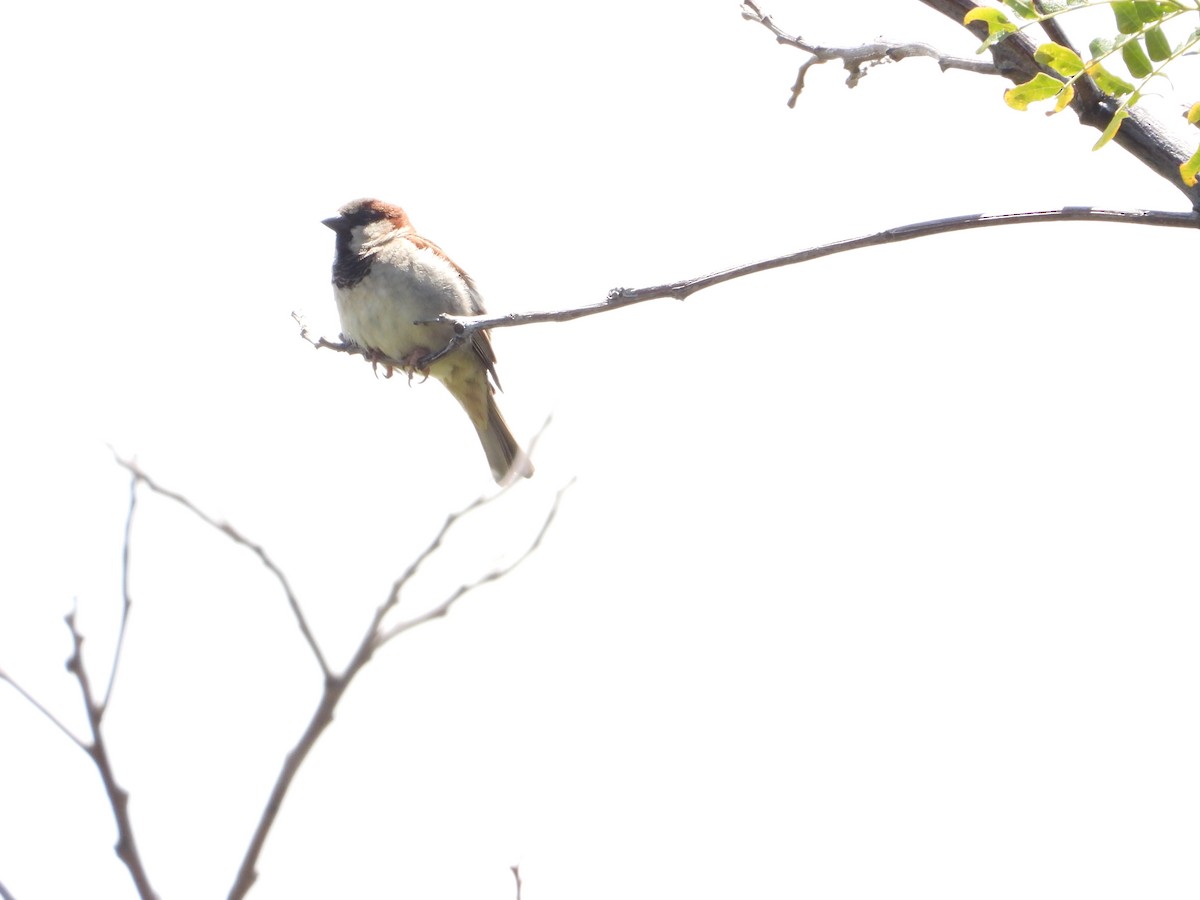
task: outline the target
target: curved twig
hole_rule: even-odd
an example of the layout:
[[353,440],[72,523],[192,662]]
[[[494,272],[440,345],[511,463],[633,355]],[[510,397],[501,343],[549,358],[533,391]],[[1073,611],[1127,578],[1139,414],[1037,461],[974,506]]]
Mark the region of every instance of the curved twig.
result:
[[[443,315],[432,321],[451,323],[456,332],[446,346],[422,360],[419,368],[424,368],[469,339],[479,330],[552,322],[563,322],[598,314],[654,299],[670,298],[682,300],[701,290],[739,278],[848,251],[970,229],[1042,222],[1104,222],[1200,229],[1200,212],[1181,212],[1138,210],[1106,210],[1087,207],[1067,207],[1055,210],[1012,213],[962,215],[904,225],[860,237],[842,240],[672,283],[636,289],[616,288],[610,291],[604,301],[564,310],[474,317]],[[325,340],[315,341],[305,332],[301,335],[316,346],[362,355],[382,364],[403,365],[400,361],[378,359],[355,345],[336,344]]]
[[129,503],[125,523],[122,552],[121,580],[122,596],[122,607],[119,626],[109,678],[101,705],[101,716],[108,707],[116,679],[126,633],[129,614],[132,604],[129,583],[130,551],[130,541],[134,516],[137,504],[137,487],[140,480],[136,474],[131,473]]
[[331,677],[331,671],[302,611],[298,600],[285,575],[275,562],[270,558],[262,547],[244,536],[228,523],[215,520],[184,496],[161,486],[142,470],[135,462],[115,456],[117,463],[127,470],[139,481],[155,492],[174,501],[190,511],[207,524],[227,535],[230,539],[250,550],[277,579],[284,591],[287,601],[303,637],[308,644],[325,678]]

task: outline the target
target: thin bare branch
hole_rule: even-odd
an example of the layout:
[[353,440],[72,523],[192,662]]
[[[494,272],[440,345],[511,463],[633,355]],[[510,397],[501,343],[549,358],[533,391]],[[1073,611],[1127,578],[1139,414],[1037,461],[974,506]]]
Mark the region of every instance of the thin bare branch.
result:
[[299,628],[326,678],[331,677],[331,671],[302,611],[298,600],[283,572],[268,555],[262,547],[244,536],[228,523],[218,521],[200,509],[186,497],[159,485],[134,462],[114,455],[117,463],[128,470],[135,478],[157,493],[174,501],[191,512],[207,524],[254,553],[268,570],[276,577],[283,589],[288,603]]
[[[376,650],[397,636],[428,621],[445,616],[453,605],[466,594],[488,583],[498,580],[513,571],[538,549],[557,515],[563,495],[575,483],[573,479],[556,493],[555,499],[539,531],[523,553],[508,565],[495,568],[474,581],[460,585],[442,603],[425,613],[410,620],[406,620],[379,634],[375,642]],[[438,539],[444,534],[447,523]]]
[[77,736],[57,717],[20,684],[0,668],[0,680],[9,683],[18,693],[83,751],[90,754],[91,750],[90,746]]
[[516,884],[516,900],[521,900],[522,886],[522,882],[519,871],[519,865],[514,865],[509,867],[513,874]]
[[129,582],[130,554],[130,543],[133,523],[137,502],[137,488],[140,480],[136,474],[130,473],[130,498],[125,523],[122,553],[122,607],[116,644],[108,682],[100,708],[101,716],[107,710],[115,683],[127,628],[128,618],[132,603]]
[[158,896],[153,889],[137,848],[128,808],[129,795],[117,782],[109,758],[101,727],[103,708],[94,696],[82,657],[83,637],[76,627],[74,610],[65,617],[73,643],[73,652],[67,663],[67,668],[74,676],[79,685],[92,737],[91,744],[84,748],[98,769],[117,824],[118,840],[114,849],[118,858],[125,864],[142,900],[153,900]]
[[[1200,212],[1184,212],[1133,210],[1107,210],[1088,207],[1067,207],[1055,210],[1012,213],[962,215],[904,225],[856,238],[846,239],[727,269],[699,277],[656,286],[635,289],[617,288],[611,290],[603,302],[563,310],[475,317],[443,315],[432,321],[454,324],[454,336],[445,347],[421,361],[421,369],[469,340],[476,331],[550,322],[563,322],[606,312],[650,300],[668,298],[682,300],[701,290],[739,278],[844,252],[963,230],[1043,222],[1101,222],[1200,229]],[[342,348],[327,342],[323,345],[347,352]],[[402,366],[401,362],[375,360]]]
[[832,61],[841,61],[848,73],[847,86],[854,88],[873,66],[915,57],[923,57],[935,60],[943,72],[952,69],[987,75],[998,75],[997,67],[992,63],[977,59],[952,56],[931,45],[921,42],[895,42],[879,40],[851,47],[827,46],[808,41],[800,36],[786,33],[752,0],[744,0],[742,7],[742,18],[764,25],[773,34],[779,44],[795,47],[811,55],[800,67],[787,105],[794,108],[804,85],[806,74],[812,66]]
[[317,707],[296,744],[286,756],[242,861],[228,896],[231,900],[239,900],[245,896],[257,879],[256,865],[267,837],[281,807],[284,797],[300,768],[320,736],[332,721],[335,708],[349,684],[349,677],[328,676]]
[[[494,494],[479,497],[463,508],[449,515],[430,543],[394,582],[385,601],[379,606],[345,670],[341,675],[328,674],[318,705],[298,741],[287,755],[271,791],[228,896],[232,900],[243,899],[257,879],[257,861],[291,783],[324,730],[331,724],[337,705],[355,677],[383,644],[396,635],[436,616],[429,615],[404,623],[392,632],[381,634],[379,630],[384,617],[399,603],[402,591],[424,562],[440,548],[448,532],[462,517],[499,497],[508,490],[511,485]],[[438,615],[443,615],[454,602],[467,592],[495,580],[512,571],[538,547],[558,510],[565,487],[559,491],[542,527],[525,552],[511,565],[491,572],[472,584],[459,588]]]
[[15,898],[5,887],[2,882],[0,884],[0,900],[15,900]]
[[368,356],[367,352],[352,342],[341,340],[336,342],[330,341],[323,337],[313,338],[303,315],[294,310],[291,315],[300,327],[302,339],[312,344],[315,349],[327,348],[354,354]]

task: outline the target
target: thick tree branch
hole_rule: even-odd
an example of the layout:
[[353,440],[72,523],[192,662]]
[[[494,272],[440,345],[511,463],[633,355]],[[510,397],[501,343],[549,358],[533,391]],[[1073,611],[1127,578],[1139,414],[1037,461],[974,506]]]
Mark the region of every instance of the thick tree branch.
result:
[[[1180,178],[1180,166],[1191,157],[1192,152],[1178,135],[1170,132],[1166,125],[1139,107],[1134,107],[1112,140],[1186,195],[1193,209],[1200,210],[1200,184],[1189,188]],[[1057,74],[1037,63],[1035,56],[1037,45],[1027,34],[1018,31],[989,48],[1001,74],[1015,83],[1024,83],[1040,71],[1059,79]],[[1118,104],[1105,96],[1090,82],[1082,88],[1078,84],[1071,106],[1082,124],[1103,131],[1109,124]],[[970,0],[919,0],[961,25],[968,12],[980,5]],[[982,41],[986,34],[986,26],[977,22],[965,27]]]
[[[989,65],[954,57],[918,42],[896,44],[877,42],[846,48],[827,47],[785,32],[752,0],[741,3],[743,17],[763,25],[774,34],[778,43],[798,48],[812,55],[800,68],[788,104],[793,107],[804,86],[805,75],[813,65],[836,59],[842,60],[850,74],[846,82],[853,88],[872,65],[913,56],[928,56],[938,61],[943,70],[953,68],[1001,76],[1019,85],[1041,72],[1061,80],[1060,76],[1038,63],[1035,57],[1038,44],[1024,31],[1014,33],[988,48],[994,64]],[[1177,132],[1135,105],[1114,138],[1115,142],[1186,195],[1192,208],[1200,210],[1200,184],[1189,188],[1180,178],[1180,167],[1194,152]],[[1077,80],[1075,94],[1071,104],[1081,123],[1102,132],[1110,122],[1119,104],[1102,93],[1087,77]],[[961,25],[968,12],[980,5],[971,0],[920,0],[926,5]],[[1041,23],[1052,40],[1070,47],[1065,34],[1054,19]],[[965,26],[982,42],[987,33],[986,25],[978,22]]]

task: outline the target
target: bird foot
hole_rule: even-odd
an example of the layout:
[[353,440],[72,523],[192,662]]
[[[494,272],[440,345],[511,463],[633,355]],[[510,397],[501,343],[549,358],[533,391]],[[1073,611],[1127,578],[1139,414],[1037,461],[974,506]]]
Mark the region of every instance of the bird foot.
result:
[[390,379],[393,375],[395,366],[381,351],[371,348],[363,348],[364,356],[371,363],[374,374],[378,377],[380,366],[384,369],[384,377]]
[[429,377],[428,360],[432,352],[425,348],[418,347],[400,359],[402,366],[407,375],[410,385],[415,374],[420,373],[422,377],[422,382]]

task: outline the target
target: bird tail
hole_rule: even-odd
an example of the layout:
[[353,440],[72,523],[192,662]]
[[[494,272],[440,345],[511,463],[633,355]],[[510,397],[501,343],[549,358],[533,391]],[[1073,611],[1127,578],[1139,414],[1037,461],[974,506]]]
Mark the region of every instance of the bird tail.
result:
[[519,477],[530,477],[534,470],[527,454],[521,449],[502,416],[493,396],[487,395],[487,408],[486,427],[476,426],[477,433],[484,450],[494,478],[501,485],[507,484]]

